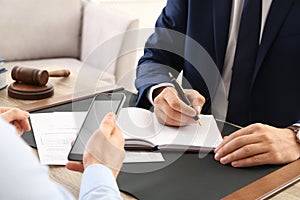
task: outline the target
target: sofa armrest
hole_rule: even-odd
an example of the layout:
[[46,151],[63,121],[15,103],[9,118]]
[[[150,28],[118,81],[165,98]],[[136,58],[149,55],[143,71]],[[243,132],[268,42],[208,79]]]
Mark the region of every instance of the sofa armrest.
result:
[[[128,15],[123,14],[119,12],[106,7],[98,3],[91,2],[85,5],[83,13],[82,38],[81,55],[81,60],[85,63],[107,73],[111,74],[115,76],[115,84],[121,81],[123,86],[127,89],[132,90],[134,80],[128,80],[125,82],[120,80],[125,77],[127,72],[135,74],[136,62],[136,52],[131,52],[125,55],[121,55],[129,41],[127,41],[128,37],[126,32],[138,28],[138,19]],[[132,76],[131,79],[136,78]],[[135,42],[134,40],[129,42]]]

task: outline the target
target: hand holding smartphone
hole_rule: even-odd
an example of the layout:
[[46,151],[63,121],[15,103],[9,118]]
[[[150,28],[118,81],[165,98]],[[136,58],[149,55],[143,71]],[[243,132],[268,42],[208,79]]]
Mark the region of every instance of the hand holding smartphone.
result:
[[72,161],[78,161],[82,162],[83,154],[87,143],[89,139],[94,132],[94,131],[98,129],[99,125],[104,117],[107,113],[112,112],[117,115],[122,107],[124,103],[126,98],[124,94],[120,93],[101,93],[95,96],[90,106],[86,117],[81,128],[73,146],[72,147],[68,156],[68,159]]

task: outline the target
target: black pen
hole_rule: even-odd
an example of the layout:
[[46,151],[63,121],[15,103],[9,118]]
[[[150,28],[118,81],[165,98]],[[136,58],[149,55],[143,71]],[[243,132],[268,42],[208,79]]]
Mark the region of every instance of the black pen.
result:
[[[174,78],[174,77],[169,71],[169,75],[171,79],[172,84],[173,83],[178,94],[184,103],[193,108],[192,104],[191,103],[184,93],[183,89],[179,83],[178,82],[176,78]],[[201,124],[200,119],[198,115],[197,115],[193,117],[197,123],[201,126]]]

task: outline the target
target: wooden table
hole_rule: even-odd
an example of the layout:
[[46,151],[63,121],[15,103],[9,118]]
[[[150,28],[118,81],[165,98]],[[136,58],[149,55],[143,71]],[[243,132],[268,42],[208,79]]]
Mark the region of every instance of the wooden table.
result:
[[[256,181],[223,198],[226,199],[263,199],[272,196],[271,199],[275,200],[284,199],[295,200],[300,198],[300,160],[297,160]],[[54,96],[50,98],[43,100],[27,101],[29,100],[19,100],[11,98],[7,95],[7,89],[0,90],[0,101],[2,106],[18,107],[28,111],[31,111],[48,107],[50,105],[54,106],[59,104],[62,102],[67,102],[73,98],[78,98],[104,90],[116,88],[104,82],[99,82],[98,89],[93,88],[89,91],[77,91],[78,95],[74,96],[74,87],[77,78],[77,74],[71,72],[70,77],[66,78],[50,79],[50,81],[54,86]],[[62,166],[50,166],[49,174],[51,178],[64,186],[77,198],[78,196],[81,178],[81,173],[73,172],[68,170]],[[127,195],[122,193],[122,197],[125,199],[135,199]],[[12,82],[9,74],[7,77],[8,82]]]

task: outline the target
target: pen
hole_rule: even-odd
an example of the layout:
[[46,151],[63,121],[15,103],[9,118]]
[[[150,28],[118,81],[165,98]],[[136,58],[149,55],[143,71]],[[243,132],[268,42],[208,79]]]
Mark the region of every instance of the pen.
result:
[[[184,93],[183,89],[179,83],[178,83],[177,79],[175,79],[173,75],[169,72],[169,75],[171,79],[172,84],[173,83],[178,94],[184,103],[191,107],[193,107],[189,100]],[[195,116],[194,117],[195,121],[201,126],[201,124],[200,119],[198,115],[197,115]]]

